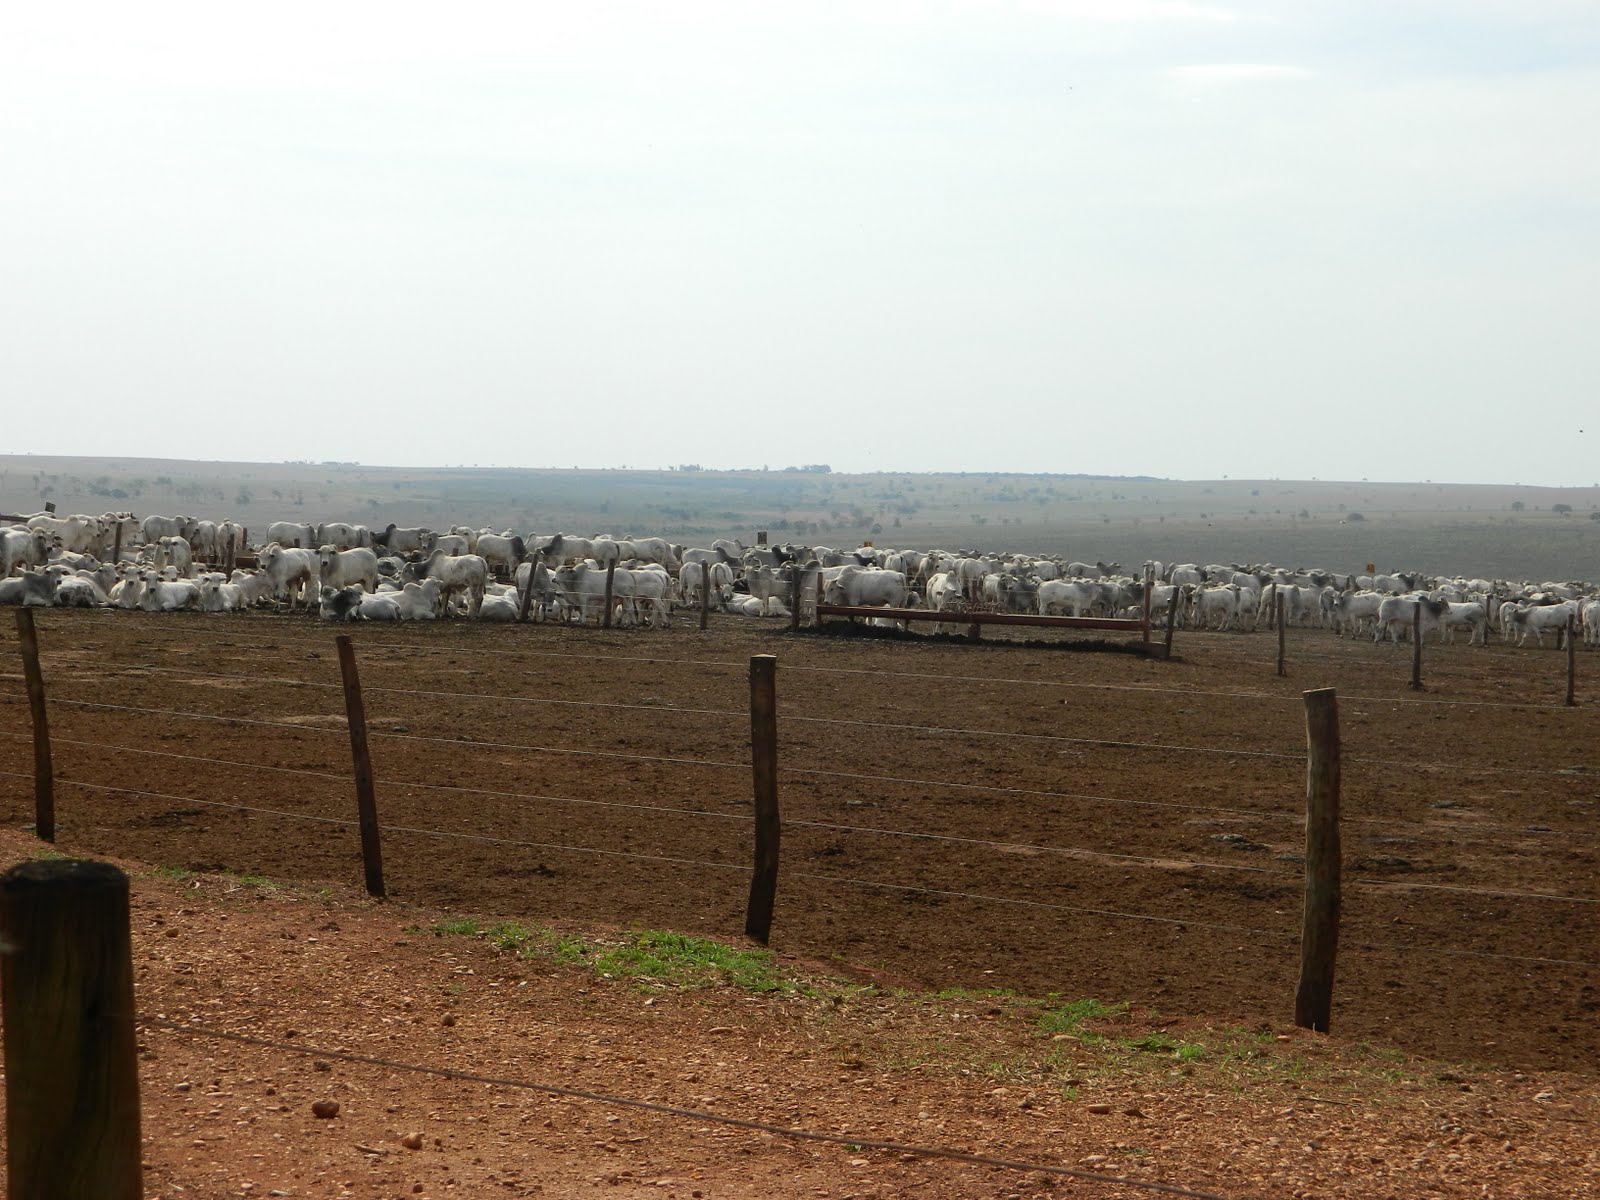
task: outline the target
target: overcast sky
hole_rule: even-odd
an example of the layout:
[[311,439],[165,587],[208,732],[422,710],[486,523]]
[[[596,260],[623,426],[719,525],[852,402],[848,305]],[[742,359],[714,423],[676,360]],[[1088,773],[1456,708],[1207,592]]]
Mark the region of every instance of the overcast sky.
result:
[[1359,0],[1278,4],[1149,0],[604,4],[119,3],[9,4],[0,20],[0,382],[7,452],[533,466],[753,466],[827,462],[840,470],[996,470],[1585,484],[1600,480],[1596,291],[1600,273],[1600,3]]

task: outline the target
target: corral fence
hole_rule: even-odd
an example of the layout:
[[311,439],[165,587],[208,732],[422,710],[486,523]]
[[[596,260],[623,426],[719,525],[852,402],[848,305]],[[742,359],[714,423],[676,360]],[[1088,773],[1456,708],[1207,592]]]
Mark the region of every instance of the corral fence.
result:
[[[370,894],[383,897],[391,891],[383,873],[382,840],[411,835],[455,837],[503,847],[538,846],[554,851],[613,855],[636,862],[674,863],[719,871],[742,870],[750,875],[750,889],[744,912],[744,933],[764,945],[775,923],[781,925],[784,914],[778,900],[781,840],[784,829],[805,832],[821,828],[845,834],[940,840],[1014,851],[1083,854],[1081,848],[1023,845],[987,838],[958,838],[922,830],[873,829],[807,820],[783,821],[779,805],[779,778],[783,767],[777,699],[778,660],[772,655],[756,655],[748,662],[748,711],[721,708],[681,709],[685,713],[748,724],[751,756],[748,764],[680,756],[656,756],[632,751],[521,746],[453,737],[433,737],[390,728],[375,736],[408,739],[414,743],[440,743],[459,748],[490,747],[571,754],[719,770],[749,770],[751,783],[742,815],[617,802],[595,798],[572,799],[437,783],[403,782],[378,778],[373,768],[365,698],[357,667],[355,645],[347,636],[336,639],[340,674],[338,682],[307,682],[257,675],[250,682],[263,686],[279,683],[340,690],[344,700],[343,728],[317,728],[308,732],[345,736],[350,746],[351,768],[348,773],[247,762],[230,762],[158,749],[99,745],[103,749],[243,769],[252,767],[327,780],[349,782],[356,804],[352,818],[312,816],[187,795],[59,776],[53,753],[53,744],[87,748],[96,744],[52,733],[48,716],[53,705],[65,705],[78,711],[154,713],[167,719],[239,723],[254,731],[281,728],[304,736],[309,728],[266,719],[213,712],[186,712],[107,703],[105,698],[85,700],[47,696],[33,612],[22,608],[17,615],[18,641],[32,724],[31,733],[5,735],[32,739],[36,834],[48,842],[56,839],[56,784],[105,793],[120,792],[170,801],[181,800],[237,812],[244,817],[294,818],[346,826],[359,833],[364,881]],[[1345,881],[1340,844],[1341,753],[1337,699],[1332,689],[1317,689],[1302,694],[1307,742],[1304,755],[1219,747],[1158,745],[1034,733],[949,729],[810,716],[800,713],[788,718],[796,722],[818,722],[826,726],[862,726],[892,736],[905,736],[900,731],[999,738],[1033,738],[1068,744],[1115,746],[1124,750],[1227,754],[1234,760],[1252,754],[1288,767],[1304,761],[1306,773],[1304,821],[1305,835],[1302,888],[1303,909],[1299,932],[1299,974],[1292,998],[1283,996],[1284,1008],[1292,1007],[1297,1025],[1326,1032],[1331,1023],[1334,979]],[[614,848],[603,849],[475,835],[444,830],[384,826],[379,819],[379,790],[388,787],[435,787],[446,791],[511,797],[521,801],[552,801],[635,810],[654,808],[665,814],[747,821],[751,832],[745,846],[746,868],[727,862],[663,857]],[[1095,920],[1121,919],[1163,923],[1167,925],[1225,930],[1231,935],[1259,935],[1263,940],[1294,937],[1285,931],[1204,924],[1183,914],[1168,916],[1070,905],[1027,897],[975,895],[952,887],[916,886],[881,879],[841,877],[790,868],[786,878],[823,881],[830,887],[850,885],[939,898],[952,897],[1037,910],[1058,917]],[[1465,949],[1399,946],[1354,942],[1349,945],[1389,952],[1430,953],[1501,961],[1522,970],[1535,963],[1570,969],[1600,969],[1600,964],[1568,957],[1543,957],[1533,954],[1505,954]],[[786,769],[793,779],[828,777],[869,782],[932,783],[858,771],[834,770],[803,765],[815,760],[806,755]],[[1410,886],[1494,897],[1521,897],[1594,906],[1593,898],[1424,884]],[[34,1170],[38,1164],[60,1161],[45,1154],[32,1156],[17,1149],[42,1136],[36,1131],[12,1128],[10,1140],[12,1170]],[[28,1026],[24,1014],[14,1019],[9,1009],[6,1014],[8,1069],[12,1095],[21,1095],[28,1068],[10,1066],[11,1042],[22,1038]],[[7,888],[0,888],[0,934],[15,945],[24,917]],[[650,709],[641,704],[611,704],[584,700],[511,697],[532,703],[564,705],[577,714],[586,709]],[[1065,795],[992,784],[940,781],[940,786],[968,789],[974,796],[1016,793],[1044,796]],[[506,697],[420,690],[413,682],[407,687],[367,688],[386,694],[406,692],[420,697],[491,700],[504,704]],[[127,1011],[127,1006],[100,998],[78,1004],[87,1017]],[[107,1071],[91,1088],[126,1101],[127,1084],[108,1082],[116,1073]],[[87,930],[96,922],[82,914],[51,918],[61,930]],[[79,948],[60,952],[87,962],[111,961],[110,951]],[[56,963],[46,970],[50,978],[70,982],[79,970]],[[7,1003],[28,994],[26,984],[4,980]],[[410,645],[402,648],[411,653],[455,653],[447,647]],[[82,1194],[115,1196],[123,1194],[108,1184]],[[20,969],[21,959],[6,955],[1,961],[7,971]],[[805,1132],[758,1126],[792,1136],[807,1136]],[[31,1111],[47,1116],[55,1110],[43,1103]],[[249,635],[229,632],[229,639],[248,643]],[[18,1187],[13,1174],[12,1195],[34,1194]],[[1211,864],[1193,865],[1235,870],[1260,870]],[[104,1030],[97,1046],[116,1040]],[[1181,1189],[1156,1187],[1174,1194],[1197,1195]],[[74,941],[64,931],[58,939],[64,947]],[[1478,832],[1495,837],[1495,827],[1482,826]],[[872,1146],[872,1140],[850,1137],[849,1142]],[[29,871],[62,865],[41,863],[30,866]],[[735,663],[705,663],[710,666],[734,669]],[[183,675],[208,674],[185,666]],[[0,771],[15,779],[26,780],[31,776]],[[60,1088],[88,1086],[62,1081]],[[931,1152],[946,1157],[962,1157],[959,1153]],[[365,643],[376,650],[390,643]],[[696,1119],[720,1119],[695,1112]],[[1134,859],[1132,855],[1108,855],[1112,858]],[[1293,878],[1286,873],[1274,873],[1274,877]],[[302,1052],[302,1047],[287,1047],[287,1051]],[[122,900],[125,921],[125,881]],[[145,667],[148,672],[167,668]],[[1373,881],[1355,880],[1359,886]],[[602,1097],[622,1104],[628,1101]],[[1434,701],[1409,701],[1426,705]],[[523,1085],[501,1080],[509,1086]]]

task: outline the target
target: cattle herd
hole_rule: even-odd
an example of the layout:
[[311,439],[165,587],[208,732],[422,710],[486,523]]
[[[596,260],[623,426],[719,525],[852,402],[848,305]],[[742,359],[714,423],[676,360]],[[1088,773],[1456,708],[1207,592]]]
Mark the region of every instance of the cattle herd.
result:
[[183,517],[40,513],[0,527],[0,604],[221,612],[264,606],[315,609],[324,620],[428,620],[451,616],[504,621],[520,618],[583,622],[603,619],[609,578],[613,618],[623,625],[666,626],[674,604],[701,605],[754,617],[787,616],[796,596],[822,595],[827,604],[959,612],[976,608],[1047,615],[1137,617],[1149,582],[1151,618],[1192,628],[1245,631],[1273,624],[1280,610],[1286,623],[1381,639],[1405,639],[1415,627],[1449,641],[1463,630],[1471,643],[1485,644],[1492,627],[1506,640],[1562,643],[1571,629],[1600,642],[1600,590],[1583,583],[1424,577],[1420,574],[1350,574],[1255,565],[1148,562],[1130,576],[1117,563],[1064,561],[1058,557],[942,550],[927,551],[756,545],[721,539],[704,548],[671,544],[662,538],[517,534],[455,527],[446,532],[389,525],[381,531],[352,523],[273,523],[258,546],[240,524]]

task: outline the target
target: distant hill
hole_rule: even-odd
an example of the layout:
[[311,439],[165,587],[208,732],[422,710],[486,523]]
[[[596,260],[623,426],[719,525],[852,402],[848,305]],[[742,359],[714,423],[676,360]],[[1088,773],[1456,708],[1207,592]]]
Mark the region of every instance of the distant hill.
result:
[[870,539],[881,545],[1057,553],[1137,567],[1144,559],[1273,563],[1347,570],[1365,565],[1512,578],[1586,578],[1600,575],[1600,487],[1563,489],[1496,485],[1297,480],[1179,480],[1075,474],[839,474],[822,468],[766,471],[515,469],[371,467],[353,463],[235,463],[133,458],[0,456],[0,513],[34,512],[53,500],[61,512],[121,510],[231,518],[259,531],[274,520],[511,527],[520,532],[655,534],[688,544],[767,531],[773,540],[838,545]]

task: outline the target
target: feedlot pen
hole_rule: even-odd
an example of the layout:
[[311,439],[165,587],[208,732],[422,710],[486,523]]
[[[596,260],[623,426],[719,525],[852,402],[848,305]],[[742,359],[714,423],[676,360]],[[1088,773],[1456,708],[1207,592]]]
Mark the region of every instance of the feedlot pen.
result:
[[[36,614],[54,750],[58,849],[308,882],[360,879],[359,839],[334,634],[352,632],[364,690],[389,895],[481,916],[666,928],[738,940],[749,886],[752,830],[747,674],[750,654],[776,653],[783,843],[772,947],[886,985],[1013,988],[1029,994],[1142,1000],[1165,1012],[1281,1022],[1290,1018],[1299,959],[1306,758],[1302,690],[1337,687],[1343,736],[1344,917],[1332,1015],[1334,1033],[1463,1059],[1589,1068],[1600,1051],[1600,915],[1596,893],[1596,715],[1580,654],[1578,707],[1564,708],[1564,654],[1502,647],[1428,647],[1427,693],[1408,691],[1411,649],[1292,629],[1287,679],[1275,677],[1275,638],[1185,632],[1173,662],[1015,646],[828,638],[718,615],[705,635],[440,622],[376,629],[264,614],[226,618],[51,610]],[[33,821],[32,752],[15,623],[0,628],[0,811],[13,826]]]

